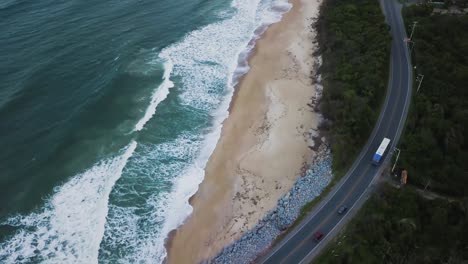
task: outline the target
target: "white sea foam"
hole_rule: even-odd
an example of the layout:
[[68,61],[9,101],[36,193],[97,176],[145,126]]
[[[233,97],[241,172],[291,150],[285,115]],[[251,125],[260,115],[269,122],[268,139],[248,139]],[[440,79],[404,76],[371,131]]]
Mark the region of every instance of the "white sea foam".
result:
[[[174,140],[158,144],[140,145],[139,151],[135,153],[132,159],[127,165],[124,171],[124,175],[114,189],[111,195],[111,203],[104,237],[99,258],[101,263],[153,263],[157,261],[162,261],[165,255],[163,244],[168,231],[163,227],[168,211],[176,210],[175,208],[183,198],[180,193],[171,193],[167,191],[175,182],[179,182],[178,174],[191,164],[200,147],[201,141],[198,135],[190,134],[183,134]],[[183,183],[189,186],[194,184],[192,178]]]
[[[125,176],[114,189],[111,195],[114,204],[110,205],[104,238],[101,245],[99,261],[103,263],[161,263],[166,256],[164,242],[169,232],[181,224],[186,217],[191,214],[192,210],[187,201],[196,190],[204,175],[204,168],[209,157],[213,150],[220,135],[222,116],[216,120],[216,129],[206,136],[205,140],[195,135],[184,134],[173,141],[155,145],[148,145],[140,148],[139,153],[134,154],[132,161],[128,163],[124,171]],[[164,192],[163,190],[168,185],[172,186],[172,192]],[[145,200],[144,204],[136,205],[139,199]],[[229,104],[228,100],[223,104]],[[183,173],[179,177],[178,172]],[[169,164],[164,162],[170,160]]]
[[193,107],[205,110],[212,111],[214,120],[211,132],[205,135],[198,156],[189,167],[184,170],[179,177],[175,178],[172,190],[161,203],[167,204],[162,218],[164,219],[161,234],[158,238],[158,247],[156,259],[162,261],[166,255],[162,238],[170,231],[178,227],[191,213],[193,209],[187,201],[196,191],[203,179],[205,166],[219,139],[223,120],[228,116],[229,103],[233,93],[233,87],[240,76],[248,71],[249,67],[247,61],[248,55],[253,48],[256,39],[266,30],[267,26],[280,20],[282,15],[292,7],[286,0],[274,1],[235,0],[232,6],[238,10],[231,18],[218,23],[212,24],[190,34],[181,42],[162,51],[160,57],[174,61],[174,74],[181,76],[184,91],[181,97],[184,103]]
[[[176,75],[181,81],[177,84],[182,93],[180,97],[183,104],[204,112],[212,113],[213,120],[210,132],[199,131],[199,135],[183,135],[170,142],[156,145],[139,144],[139,150],[134,153],[137,143],[133,141],[119,156],[99,163],[83,173],[76,176],[56,190],[41,212],[9,219],[6,224],[18,226],[20,231],[0,245],[0,262],[10,263],[33,262],[60,263],[95,263],[99,262],[118,263],[148,263],[161,262],[166,256],[164,241],[169,231],[178,227],[193,210],[187,201],[196,191],[204,176],[204,168],[220,137],[222,121],[228,116],[228,106],[233,93],[233,86],[238,78],[248,70],[247,57],[254,45],[254,40],[266,29],[267,25],[279,20],[281,16],[289,7],[286,0],[236,0],[231,5],[236,11],[224,13],[222,17],[230,16],[221,21],[192,32],[181,41],[162,50],[159,56],[166,62],[163,82],[154,92],[150,103],[143,117],[135,126],[134,131],[140,131],[153,116],[159,103],[166,98],[173,84],[169,77]],[[124,174],[122,178],[112,191],[113,185]],[[159,166],[151,166],[155,160]],[[110,194],[112,203],[108,204]],[[126,164],[131,155],[131,161]]]
[[133,130],[133,132],[143,130],[144,126],[151,118],[155,114],[158,104],[160,103],[165,99],[166,99],[169,93],[170,88],[174,87],[174,83],[170,80],[170,76],[173,68],[173,64],[169,59],[164,63],[164,67],[163,82],[159,86],[153,93],[150,104],[146,110],[144,116],[138,121]]
[[55,193],[47,201],[42,211],[25,216],[18,216],[8,219],[4,224],[18,227],[19,231],[10,238],[0,244],[0,263],[29,263],[33,262],[52,263],[97,263],[99,246],[104,233],[104,227],[108,210],[108,197],[114,185],[121,175],[124,167],[136,148],[137,143],[133,141],[118,156],[100,162],[84,172],[75,176],[61,186],[56,188]]
[[[253,48],[258,35],[262,34],[268,25],[280,20],[283,13],[289,10],[291,6],[286,0],[234,0],[231,7],[236,10],[231,18],[207,26],[199,30],[190,33],[184,40],[161,51],[160,58],[169,59],[174,63],[174,74],[182,77],[183,91],[181,98],[183,103],[197,108],[210,111],[219,108],[220,101],[226,96],[230,98],[232,93],[232,81],[228,83],[228,79],[234,76],[232,80],[236,82],[237,78],[248,71],[247,60],[248,55]],[[257,28],[264,28],[258,32]],[[223,97],[215,96],[220,94],[224,96]]]
[[[232,5],[236,12],[223,12],[223,18],[229,13],[234,15],[220,22],[212,24],[191,33],[180,42],[165,48],[159,55],[160,59],[174,62],[172,74],[178,77],[177,87],[182,93],[180,97],[182,103],[205,113],[211,113],[212,117],[211,129],[207,132],[198,131],[199,134],[183,134],[172,141],[154,145],[140,145],[139,150],[124,171],[124,175],[112,193],[108,219],[99,257],[100,262],[109,263],[147,263],[162,262],[167,255],[164,244],[168,233],[179,226],[193,212],[188,200],[196,191],[204,176],[204,168],[220,137],[222,122],[228,115],[229,104],[237,78],[249,70],[247,58],[259,34],[263,33],[267,25],[280,19],[280,15],[288,9],[279,10],[274,8],[270,0],[265,1],[237,0]],[[289,4],[284,0],[282,5],[289,8]]]
[[224,100],[220,108],[224,111],[219,111],[215,120],[214,129],[206,137],[204,141],[199,155],[192,165],[185,170],[180,177],[176,178],[174,182],[173,190],[166,198],[167,205],[164,216],[164,223],[162,227],[161,234],[158,245],[158,253],[157,258],[161,263],[167,255],[164,245],[164,241],[160,238],[165,238],[170,231],[180,226],[187,217],[191,214],[193,210],[192,206],[188,202],[189,198],[197,191],[199,185],[202,181],[204,177],[204,170],[207,162],[216,145],[221,133],[221,125],[227,114],[227,109],[229,105],[229,100]]

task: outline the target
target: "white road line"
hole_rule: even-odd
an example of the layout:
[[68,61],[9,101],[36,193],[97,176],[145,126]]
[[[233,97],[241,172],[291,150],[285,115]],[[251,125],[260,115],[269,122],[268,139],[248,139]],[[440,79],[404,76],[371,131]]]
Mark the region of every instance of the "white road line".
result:
[[[386,96],[383,109],[385,110],[379,115],[377,126],[373,131],[370,138],[371,138],[366,144],[358,157],[358,162],[353,163],[351,168],[346,175],[333,189],[313,212],[307,217],[307,221],[303,221],[298,228],[294,230],[276,246],[274,250],[269,252],[268,257],[261,262],[262,263],[266,262],[292,238],[304,228],[323,208],[332,199],[354,172],[357,166],[363,161],[363,157],[369,149],[371,144],[375,140],[377,132],[380,130],[383,118],[388,109],[388,105],[390,98],[390,89],[387,89]],[[403,119],[406,115],[408,94],[412,88],[407,89],[407,95],[405,99],[404,110],[404,114],[400,118],[396,134],[394,138],[397,138],[402,129],[400,126]],[[410,63],[408,59],[408,49],[406,46],[405,51],[405,56],[409,70],[408,87],[412,87],[410,85],[412,80],[411,76]],[[393,87],[393,61],[391,58],[390,63],[390,70],[388,87]],[[350,210],[358,203],[361,198],[367,191],[368,186],[365,191],[360,196],[353,205]],[[335,229],[344,218],[337,223],[331,232]],[[385,9],[385,4],[382,4],[384,11],[389,9]],[[393,142],[392,147],[394,147],[396,142],[394,139]],[[399,26],[395,29],[399,31],[400,27]],[[372,183],[376,177],[375,175],[371,183]],[[381,172],[382,168],[377,171]],[[308,255],[312,253],[313,249]],[[386,159],[388,161],[388,155]],[[401,36],[401,32],[399,32]]]
[[[396,133],[395,138],[399,138],[402,128],[403,128],[401,124],[407,113],[408,103],[408,98],[410,98],[412,89],[412,72],[410,67],[411,63],[408,56],[408,48],[406,45],[405,50],[405,57],[407,66],[408,74],[407,92],[405,98],[404,109],[399,121]],[[362,198],[364,194],[368,193],[369,186],[372,186],[372,182],[376,179],[378,175],[382,173],[383,168],[382,166],[374,176],[372,181],[363,193],[359,197],[353,205],[348,212],[352,211],[355,206],[360,203]],[[307,260],[312,256],[312,254],[320,247],[316,245],[300,262],[300,264],[304,263],[311,260]],[[327,235],[333,234],[336,228],[340,226],[341,222],[344,220],[350,220],[348,218],[343,217],[332,229]],[[402,16],[398,16],[398,19],[394,21],[399,21]],[[399,24],[399,29],[401,29],[401,23],[397,23]],[[389,156],[385,159],[388,161]],[[404,34],[406,37],[406,29]],[[399,34],[403,35],[400,31]],[[393,146],[396,141],[394,140]]]

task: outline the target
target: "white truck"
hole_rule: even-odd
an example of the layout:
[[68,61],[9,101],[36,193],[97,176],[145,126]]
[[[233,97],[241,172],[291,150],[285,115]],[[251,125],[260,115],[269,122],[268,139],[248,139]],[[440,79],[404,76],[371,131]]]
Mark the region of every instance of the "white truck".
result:
[[379,165],[380,161],[384,154],[387,149],[390,142],[390,139],[386,138],[384,138],[381,143],[374,155],[372,160],[372,164],[375,165]]

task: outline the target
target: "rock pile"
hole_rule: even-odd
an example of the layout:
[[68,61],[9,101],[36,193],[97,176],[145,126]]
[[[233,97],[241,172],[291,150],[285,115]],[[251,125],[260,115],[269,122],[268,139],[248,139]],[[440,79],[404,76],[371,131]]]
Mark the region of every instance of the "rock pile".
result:
[[320,194],[325,187],[329,184],[332,178],[332,172],[331,168],[332,160],[330,152],[326,145],[322,144],[312,164],[303,177],[299,178],[292,189],[278,201],[277,207],[271,211],[251,230],[246,233],[237,241],[225,248],[219,255],[208,263],[223,263],[221,264],[233,263],[237,264],[242,263],[250,263],[261,253],[268,248],[277,236],[294,222],[295,219],[299,216],[301,208]]

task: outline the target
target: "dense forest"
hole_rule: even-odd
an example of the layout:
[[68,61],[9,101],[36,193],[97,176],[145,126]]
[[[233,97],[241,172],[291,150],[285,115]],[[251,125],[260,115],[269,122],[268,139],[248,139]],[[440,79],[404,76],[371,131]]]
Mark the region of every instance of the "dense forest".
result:
[[[406,127],[400,144],[401,154],[399,164],[408,170],[409,185],[396,188],[389,184],[384,184],[378,189],[341,234],[335,239],[314,263],[468,263],[468,137],[468,16],[432,15],[432,6],[411,6],[404,9],[405,22],[410,33],[414,21],[417,21],[411,45],[415,79],[419,74],[425,75],[416,79],[423,80],[418,92],[419,81],[414,82],[413,97]],[[420,187],[427,185],[427,191],[422,191]],[[439,194],[428,193],[431,189]]]
[[408,182],[420,186],[428,185],[429,189],[454,196],[468,196],[468,190],[468,25],[468,15],[459,16],[441,15],[431,15],[433,9],[429,6],[412,6],[404,9],[404,17],[408,28],[417,20],[412,39],[413,41],[412,62],[416,66],[415,77],[419,74],[425,75],[417,93],[418,81],[414,83],[412,102],[407,123],[401,142],[401,160],[400,164],[408,170]]
[[333,155],[333,165],[335,173],[342,173],[352,162],[368,138],[378,117],[385,94],[387,83],[391,37],[378,1],[372,0],[328,0],[323,3],[317,25],[323,63],[321,68],[324,90],[321,105],[321,111],[330,122],[328,126]]
[[416,193],[415,189],[410,187],[396,189],[389,185],[383,185],[380,190],[371,197],[344,231],[335,240],[314,263],[428,263],[465,263],[468,259],[468,199],[451,201],[441,199],[429,200]]

